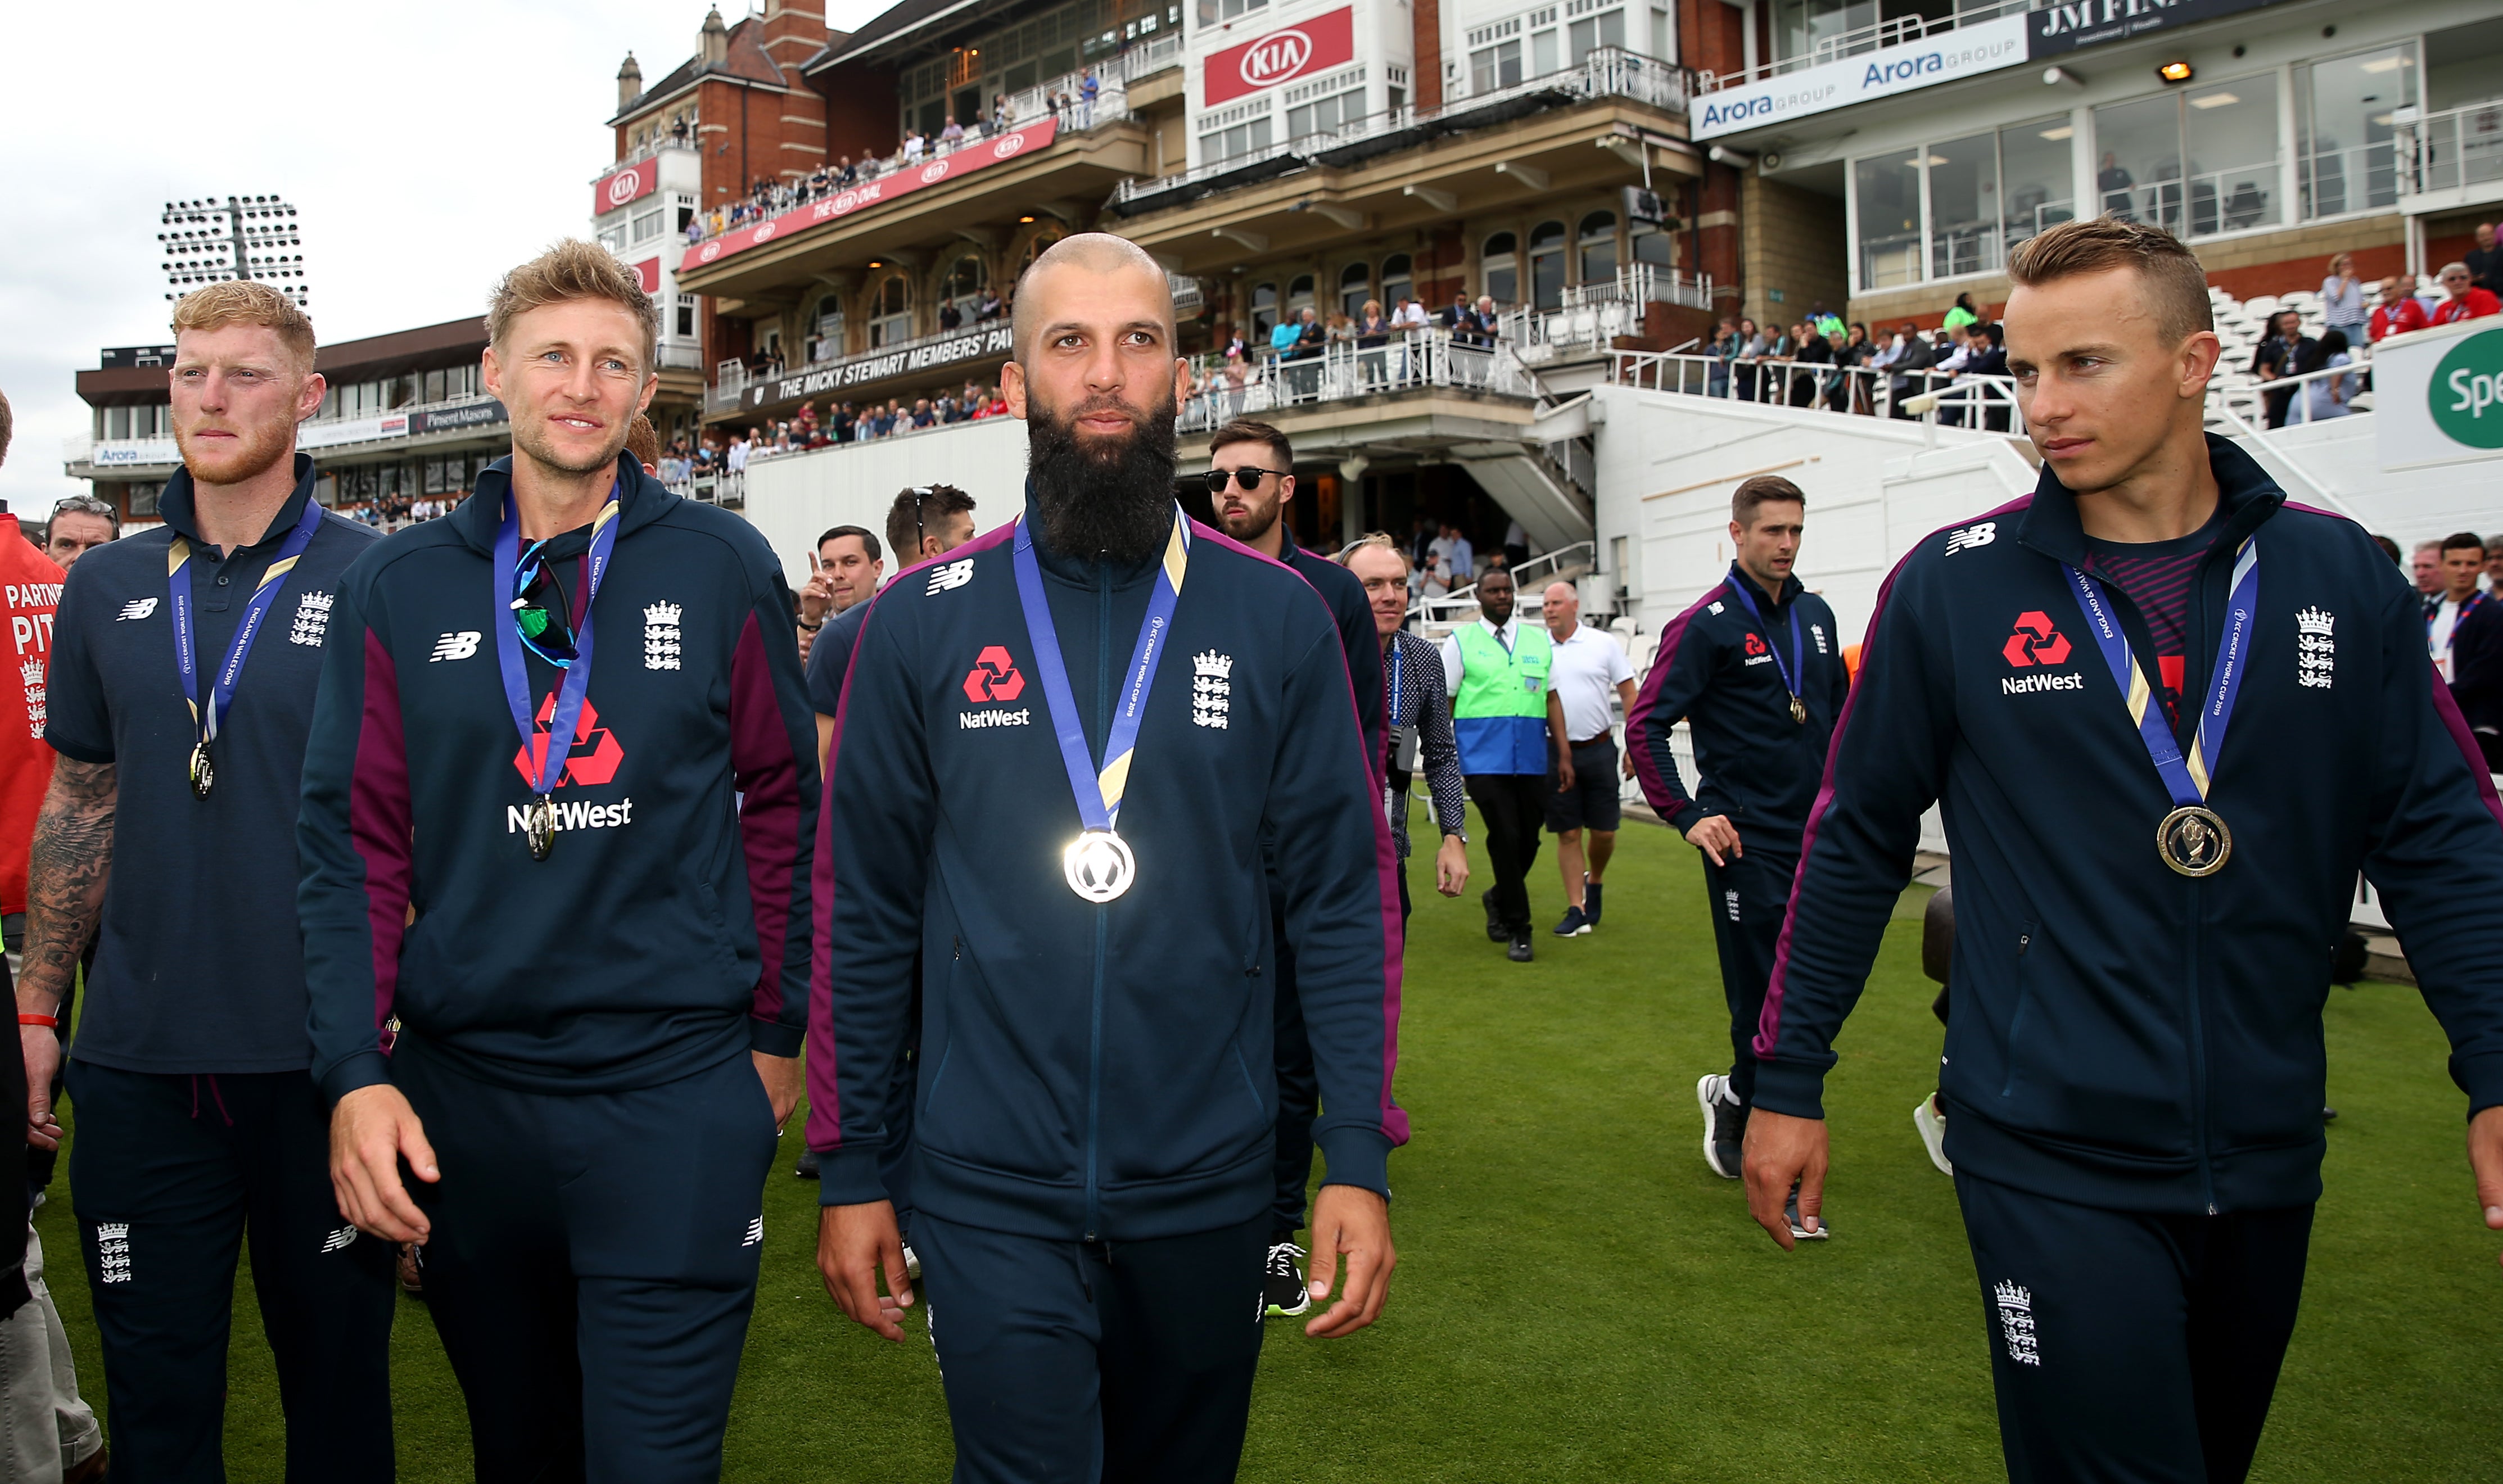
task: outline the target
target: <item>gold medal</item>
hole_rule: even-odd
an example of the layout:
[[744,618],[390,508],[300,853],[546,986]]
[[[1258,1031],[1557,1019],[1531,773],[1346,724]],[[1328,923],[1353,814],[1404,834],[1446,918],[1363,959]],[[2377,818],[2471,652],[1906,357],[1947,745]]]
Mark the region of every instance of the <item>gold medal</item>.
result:
[[1115,833],[1108,829],[1090,829],[1081,833],[1064,849],[1064,877],[1071,890],[1083,900],[1098,904],[1110,902],[1126,893],[1136,877],[1136,861],[1130,847]]
[[2224,865],[2232,853],[2232,838],[2226,823],[2213,811],[2199,804],[2176,808],[2161,821],[2156,833],[2158,850],[2168,867],[2182,876],[2197,878],[2213,874]]
[[1804,725],[1807,720],[1807,712],[1802,699],[1798,694],[1792,694],[1789,707],[1792,718],[1796,724]]
[[189,782],[196,797],[204,799],[210,795],[214,783],[214,769],[208,740],[202,739],[196,744],[189,760]]
[[525,834],[532,859],[539,861],[547,860],[553,852],[558,831],[558,816],[551,798],[544,793],[534,798],[525,809]]

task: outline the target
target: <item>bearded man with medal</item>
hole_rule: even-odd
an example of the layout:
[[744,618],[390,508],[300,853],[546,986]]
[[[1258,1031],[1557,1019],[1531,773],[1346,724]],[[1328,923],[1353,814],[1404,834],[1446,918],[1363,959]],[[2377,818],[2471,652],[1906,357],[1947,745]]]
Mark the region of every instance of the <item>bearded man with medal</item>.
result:
[[27,951],[16,993],[31,1093],[26,1138],[55,1148],[63,1131],[49,1103],[61,1042],[54,1027],[91,930],[102,921],[65,1079],[78,1118],[69,1169],[112,1406],[111,1468],[118,1477],[214,1478],[223,1424],[237,1259],[245,1241],[286,1410],[289,1471],[296,1477],[380,1481],[394,1476],[388,1344],[395,1300],[389,1245],[352,1238],[326,1175],[326,1104],[308,1066],[306,979],[295,912],[297,801],[323,661],[340,641],[324,624],[352,561],[375,544],[371,529],[324,511],[313,458],[296,451],[297,427],[325,399],[311,320],[278,288],[235,281],[195,290],[176,305],[169,405],[182,466],[159,495],[164,523],[82,556],[54,619],[44,737],[58,756],[32,840]]
[[1003,392],[1030,434],[1028,489],[1020,519],[949,553],[947,579],[892,584],[862,625],[828,759],[832,790],[817,894],[826,952],[812,990],[809,1146],[821,1159],[820,1270],[846,1316],[894,1340],[916,1300],[878,1169],[899,1116],[889,1106],[920,954],[925,973],[911,1138],[912,1236],[954,1426],[959,1481],[1225,1480],[1235,1475],[1259,1351],[1278,1113],[1270,891],[1280,892],[1323,1112],[1312,1130],[1327,1169],[1312,1213],[1311,1336],[1354,1333],[1381,1312],[1391,1267],[1386,1162],[1408,1125],[1393,1096],[1401,938],[1391,844],[1332,614],[1301,575],[1184,518],[1176,502],[1174,420],[1182,378],[1167,274],[1133,243],[1091,232],[1060,240],[1022,275]]
[[315,1074],[333,1102],[330,1178],[357,1231],[425,1247],[429,1305],[466,1400],[481,1478],[714,1479],[763,1245],[762,1185],[800,1088],[817,787],[813,733],[780,565],[757,529],[734,514],[669,494],[625,448],[632,421],[653,392],[658,313],[633,273],[597,245],[567,241],[507,274],[491,300],[484,384],[509,410],[514,444],[457,511],[386,539],[342,580],[306,769],[300,839]]
[[2205,270],[2190,250],[2154,224],[2096,218],[2049,227],[2010,253],[2005,341],[2041,474],[2032,496],[1959,522],[1917,543],[1883,586],[1802,858],[1755,1050],[1760,1062],[1743,1160],[1752,1214],[1787,1249],[1786,1191],[1809,1216],[1821,1211],[1830,1153],[1821,1087],[1910,869],[1925,809],[1941,804],[1954,875],[1953,1005],[1937,1097],[1978,1285],[2008,1471],[2013,1481],[2246,1478],[2301,1301],[2324,1148],[2324,998],[2360,873],[2374,884],[2452,1051],[2450,1073],[2465,1096],[2472,1192],[2458,1189],[2453,1220],[2503,1231],[2503,807],[2425,648],[2419,604],[2365,531],[2345,517],[2294,504],[2244,448],[2203,428],[2217,355]]

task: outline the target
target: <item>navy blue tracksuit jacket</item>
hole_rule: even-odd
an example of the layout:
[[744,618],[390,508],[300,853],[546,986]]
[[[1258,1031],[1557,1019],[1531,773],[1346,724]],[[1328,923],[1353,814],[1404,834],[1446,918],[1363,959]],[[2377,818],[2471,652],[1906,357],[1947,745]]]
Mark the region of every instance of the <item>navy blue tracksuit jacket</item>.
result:
[[[1750,850],[1793,853],[1805,827],[1832,734],[1851,687],[1832,608],[1791,576],[1769,596],[1733,563],[1728,574],[1668,624],[1628,722],[1629,744],[1646,801],[1681,834],[1711,815],[1728,815]],[[1699,781],[1692,795],[1684,786],[1671,748],[1671,732],[1681,718],[1689,723]],[[1809,715],[1804,725],[1792,720],[1790,697],[1771,645],[1778,644]],[[1733,594],[1742,582],[1764,617],[1761,624]],[[1800,624],[1799,655],[1791,654],[1790,619],[1795,609]]]
[[[816,787],[813,716],[806,699],[780,565],[758,531],[737,515],[672,495],[628,455],[620,460],[621,528],[597,601],[594,667],[578,734],[554,795],[563,830],[550,860],[532,861],[521,827],[531,795],[497,661],[494,625],[512,623],[491,565],[510,460],[492,465],[462,508],[375,544],[344,575],[331,618],[307,759],[298,841],[305,871],[299,901],[312,1003],[313,1072],[329,1098],[390,1078],[388,1023],[395,1017],[466,1076],[528,1093],[580,1094],[658,1087],[754,1050],[794,1057],[804,1037]],[[547,550],[578,608],[585,533],[574,532]],[[541,734],[560,671],[528,658]]]
[[[952,1223],[1054,1239],[1145,1240],[1251,1222],[1270,1203],[1277,1093],[1272,1045],[1274,949],[1261,840],[1274,833],[1324,1114],[1314,1129],[1332,1181],[1387,1192],[1387,1155],[1409,1131],[1393,1096],[1401,937],[1392,851],[1332,617],[1303,577],[1197,524],[1169,646],[1149,697],[1118,824],[1140,872],[1126,895],[1099,907],[1065,886],[1060,854],[1080,828],[1017,593],[1011,524],[898,580],[875,598],[854,655],[832,749],[819,899],[827,920],[812,992],[809,1146],[822,1154],[822,1199],[848,1204],[883,1198],[876,1167],[917,945],[924,955],[924,1019],[912,1133],[915,1206]],[[1055,556],[1038,540],[1046,590],[1079,710],[1098,758],[1152,582],[1151,563],[1120,568]]]
[[[2204,698],[2238,543],[2255,533],[2259,561],[2256,629],[2208,799],[2233,831],[2233,856],[2213,877],[2177,876],[2156,855],[2156,825],[2173,809],[2060,565],[2086,560],[2075,499],[2046,468],[2036,494],[1923,540],[1884,585],[1813,818],[1758,1040],[1757,1105],[1794,1116],[1821,1116],[1820,1086],[1910,867],[1923,809],[1941,798],[1955,863],[1957,939],[1941,1093],[1950,1109],[1947,1152],[1961,1173],[2083,1205],[2189,1214],[2307,1205],[2319,1196],[2324,1062],[2320,1011],[2360,869],[2378,887],[2429,1003],[2452,1043],[2450,1070],[2476,1112],[2503,1098],[2503,810],[2426,653],[2417,600],[2366,533],[2347,520],[2292,504],[2234,444],[2212,438],[2209,456],[2222,493],[2218,537],[2195,579],[2186,624],[2184,696]],[[2144,621],[2125,595],[2106,586],[2144,673],[2160,672]],[[2182,708],[2185,751],[2198,708]]]

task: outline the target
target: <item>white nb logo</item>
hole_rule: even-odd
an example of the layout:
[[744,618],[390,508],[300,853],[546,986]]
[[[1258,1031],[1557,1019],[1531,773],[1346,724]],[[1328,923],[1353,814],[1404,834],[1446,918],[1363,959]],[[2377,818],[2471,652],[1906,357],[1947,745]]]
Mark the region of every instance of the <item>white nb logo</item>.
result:
[[158,601],[154,596],[128,601],[120,611],[118,621],[145,620],[154,613]]
[[429,662],[465,659],[475,655],[482,637],[480,631],[464,630],[442,633],[436,641]]
[[969,583],[973,574],[974,560],[970,557],[940,565],[931,572],[925,591],[925,596],[935,595],[941,592],[963,587]]
[[1996,522],[1986,522],[1950,531],[1942,556],[1951,556],[1962,550],[1986,546],[1995,542]]
[[752,1219],[747,1229],[742,1246],[755,1246],[761,1244],[764,1233],[764,1224],[761,1216]]
[[360,1233],[354,1226],[347,1226],[326,1234],[321,1251],[326,1254],[342,1250],[354,1243]]

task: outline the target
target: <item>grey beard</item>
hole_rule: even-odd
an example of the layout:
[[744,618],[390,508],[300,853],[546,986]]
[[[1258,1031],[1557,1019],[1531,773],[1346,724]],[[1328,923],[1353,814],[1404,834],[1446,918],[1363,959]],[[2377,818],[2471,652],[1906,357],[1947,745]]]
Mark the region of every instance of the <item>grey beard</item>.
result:
[[1168,401],[1119,443],[1091,450],[1080,443],[1074,431],[1075,414],[1064,420],[1038,406],[1029,422],[1029,476],[1044,543],[1057,555],[1080,559],[1101,559],[1119,564],[1144,562],[1161,552],[1172,530],[1176,465],[1176,408]]

